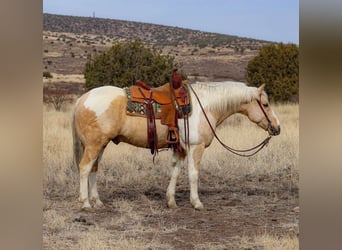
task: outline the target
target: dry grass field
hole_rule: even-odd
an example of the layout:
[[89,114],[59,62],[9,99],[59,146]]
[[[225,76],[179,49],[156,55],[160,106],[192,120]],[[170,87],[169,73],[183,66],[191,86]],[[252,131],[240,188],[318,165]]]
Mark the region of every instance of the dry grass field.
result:
[[[248,158],[241,158],[226,151],[215,141],[204,153],[199,181],[199,194],[204,206],[203,210],[197,211],[192,208],[189,201],[189,187],[187,177],[187,169],[183,169],[178,182],[176,193],[177,209],[168,209],[165,200],[165,194],[170,174],[169,161],[170,151],[159,152],[154,166],[149,150],[137,148],[126,144],[115,145],[111,142],[107,147],[99,168],[98,181],[99,194],[106,207],[88,212],[81,211],[77,201],[79,184],[78,171],[73,166],[71,124],[71,106],[65,107],[63,112],[57,112],[47,106],[43,106],[43,157],[44,169],[43,188],[44,192],[43,209],[43,249],[271,249],[299,249],[298,237],[299,203],[298,191],[299,185],[298,167],[299,151],[299,126],[298,122],[299,108],[298,104],[286,104],[273,106],[282,124],[282,131],[279,136],[272,138],[269,145],[255,156]],[[245,148],[253,146],[265,138],[265,132],[251,123],[244,117],[237,115],[230,118],[218,130],[218,134],[228,145],[238,148]]]

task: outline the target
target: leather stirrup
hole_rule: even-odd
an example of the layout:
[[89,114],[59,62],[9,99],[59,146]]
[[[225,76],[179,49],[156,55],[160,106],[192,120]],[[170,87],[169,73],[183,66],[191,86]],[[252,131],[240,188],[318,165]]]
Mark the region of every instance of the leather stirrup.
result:
[[167,143],[170,144],[175,144],[179,143],[179,133],[177,128],[171,128],[170,130],[169,128],[167,139]]

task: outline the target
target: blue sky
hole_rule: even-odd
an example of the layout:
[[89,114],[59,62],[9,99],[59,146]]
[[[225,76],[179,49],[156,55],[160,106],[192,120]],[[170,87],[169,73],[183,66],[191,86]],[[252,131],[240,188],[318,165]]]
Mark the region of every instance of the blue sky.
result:
[[204,31],[233,35],[278,42],[299,44],[299,0],[43,0],[43,12],[47,13],[80,16],[93,16],[94,11],[96,17],[108,18],[151,23],[194,29]]

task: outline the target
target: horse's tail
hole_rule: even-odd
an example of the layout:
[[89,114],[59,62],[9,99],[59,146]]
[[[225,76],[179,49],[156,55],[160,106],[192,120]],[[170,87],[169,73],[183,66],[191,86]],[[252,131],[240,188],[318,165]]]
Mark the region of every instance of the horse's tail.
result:
[[84,147],[81,141],[76,129],[75,118],[75,113],[77,105],[77,103],[76,103],[73,109],[72,116],[72,126],[73,144],[73,157],[74,167],[76,167],[78,171],[79,169],[79,164],[82,158],[84,150]]

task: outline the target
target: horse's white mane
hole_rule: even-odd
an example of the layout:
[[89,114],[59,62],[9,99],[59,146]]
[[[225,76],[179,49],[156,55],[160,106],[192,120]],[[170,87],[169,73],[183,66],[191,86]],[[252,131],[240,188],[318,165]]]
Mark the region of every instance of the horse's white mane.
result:
[[192,86],[197,93],[203,105],[207,106],[211,110],[219,110],[226,111],[229,109],[236,110],[242,103],[249,102],[254,98],[258,98],[258,92],[256,87],[250,87],[245,84],[246,83],[230,81],[226,81],[224,82],[198,82]]

